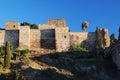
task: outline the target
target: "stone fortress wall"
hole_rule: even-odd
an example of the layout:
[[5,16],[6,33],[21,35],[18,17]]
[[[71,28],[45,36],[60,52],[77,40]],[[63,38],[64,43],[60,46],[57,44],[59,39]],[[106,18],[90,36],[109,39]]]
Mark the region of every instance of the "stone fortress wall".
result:
[[[53,20],[48,20],[47,24],[42,24],[38,25],[38,29],[30,29],[30,27],[28,26],[19,26],[21,25],[17,22],[7,22],[6,25],[6,29],[4,30],[0,30],[0,45],[5,45],[6,41],[10,41],[15,51],[16,48],[25,49],[27,49],[26,48],[31,50],[42,49],[54,49],[60,52],[63,51],[67,51],[72,47],[70,46],[77,45],[81,45],[86,48],[90,50],[93,50],[95,46],[96,35],[95,32],[69,32],[69,28],[66,25],[66,21],[63,19],[57,19]],[[108,32],[105,33],[108,34]],[[107,34],[106,36],[108,36]]]
[[76,45],[80,45],[85,48],[89,50],[93,50],[95,48],[96,34],[95,32],[70,32],[70,46]]

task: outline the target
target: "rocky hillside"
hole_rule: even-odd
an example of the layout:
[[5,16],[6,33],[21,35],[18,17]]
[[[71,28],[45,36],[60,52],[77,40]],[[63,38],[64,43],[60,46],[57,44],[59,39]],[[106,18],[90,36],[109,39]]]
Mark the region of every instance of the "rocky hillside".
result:
[[[15,65],[11,67],[11,71],[16,70],[17,70],[16,74],[16,77],[22,77],[22,79],[20,80],[119,80],[120,78],[120,72],[116,70],[115,66],[114,65],[111,61],[103,60],[104,59],[95,58],[94,54],[92,53],[86,52],[88,53],[78,52],[67,52],[63,53],[53,52],[55,53],[45,54],[38,54],[34,55],[30,53],[29,54],[28,58],[30,59],[26,61],[19,59],[15,61],[12,62],[12,65]],[[12,73],[9,75],[4,76],[0,77],[0,80],[13,80],[13,78],[10,79],[11,76],[10,75],[14,75]],[[25,62],[30,62],[26,65],[25,66]],[[19,80],[21,78],[19,78],[15,80]],[[20,76],[21,75],[23,76]]]

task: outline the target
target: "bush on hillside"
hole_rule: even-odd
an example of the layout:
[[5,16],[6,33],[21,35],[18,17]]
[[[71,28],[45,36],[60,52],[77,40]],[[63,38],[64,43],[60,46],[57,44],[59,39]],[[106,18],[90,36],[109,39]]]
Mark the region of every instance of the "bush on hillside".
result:
[[11,58],[12,54],[11,56],[12,52],[12,50],[11,45],[9,41],[7,41],[6,44],[5,54],[4,59],[4,67],[6,68],[10,68],[10,62]]
[[72,48],[73,51],[77,51],[84,52],[91,52],[85,48],[84,48],[79,45],[73,45]]

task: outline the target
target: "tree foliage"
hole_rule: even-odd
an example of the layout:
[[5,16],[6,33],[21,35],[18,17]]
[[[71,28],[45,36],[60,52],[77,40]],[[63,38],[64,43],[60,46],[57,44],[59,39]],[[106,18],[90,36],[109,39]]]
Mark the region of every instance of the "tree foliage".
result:
[[20,24],[22,25],[20,26],[30,26],[31,29],[38,29],[38,25],[29,23],[30,22],[24,22]]
[[6,47],[5,51],[6,49],[4,60],[4,67],[6,68],[10,68],[10,64],[11,56],[12,51],[11,46],[9,41],[7,41],[6,43]]
[[110,45],[111,45],[115,44],[118,40],[115,38],[115,34],[113,32],[110,36]]
[[88,28],[89,24],[86,20],[85,22],[83,22],[81,26],[83,31],[86,31],[86,28]]

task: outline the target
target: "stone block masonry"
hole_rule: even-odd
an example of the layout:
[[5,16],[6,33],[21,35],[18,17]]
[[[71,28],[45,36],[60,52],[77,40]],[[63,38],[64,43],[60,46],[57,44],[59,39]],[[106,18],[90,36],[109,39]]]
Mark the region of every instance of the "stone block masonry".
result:
[[20,28],[19,42],[19,48],[22,49],[29,49],[30,47],[30,27],[28,26],[23,26],[21,27]]
[[5,30],[0,30],[0,46],[4,46],[6,44],[4,43],[5,37]]
[[[95,46],[96,34],[95,32],[69,32],[69,28],[66,25],[66,21],[63,19],[56,19],[52,20],[48,20],[47,24],[40,24],[38,25],[38,29],[30,29],[30,26],[20,26],[18,22],[6,22],[6,29],[4,30],[0,30],[0,45],[5,45],[6,41],[10,41],[15,51],[16,48],[22,49],[39,50],[47,50],[45,49],[53,50],[53,49],[57,51],[62,52],[67,51],[71,49],[71,46],[76,45],[81,45],[81,46],[86,48],[90,50],[93,50]],[[107,40],[109,42],[108,32],[107,29],[103,29],[105,30],[103,35],[106,41]],[[109,45],[110,44],[107,44],[107,48]]]
[[36,50],[37,48],[37,51],[40,47],[40,35],[41,37],[40,30],[38,29],[31,29],[30,32],[30,49],[32,50]]
[[96,35],[95,32],[70,32],[70,46],[77,45],[79,45],[89,50],[94,50],[95,48]]
[[11,43],[13,50],[14,50],[19,47],[19,30],[6,30],[5,33],[5,42],[8,41]]

